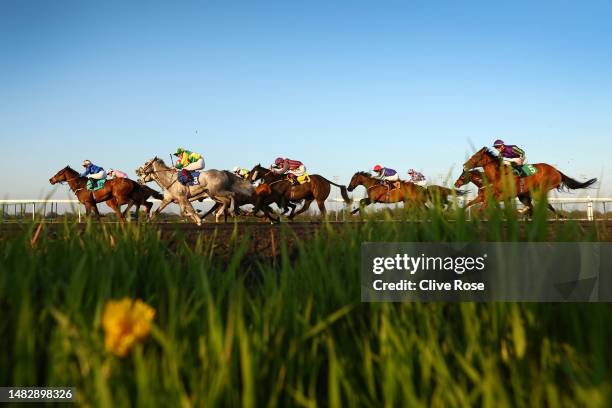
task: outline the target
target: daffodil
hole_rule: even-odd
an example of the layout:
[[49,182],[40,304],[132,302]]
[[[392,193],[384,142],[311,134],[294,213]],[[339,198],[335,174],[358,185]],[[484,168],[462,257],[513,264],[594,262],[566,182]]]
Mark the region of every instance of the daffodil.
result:
[[105,305],[102,318],[103,328],[105,332],[105,349],[109,352],[121,357],[127,355],[132,346],[138,341],[142,341],[147,338],[150,332],[151,323],[155,315],[155,310],[150,306],[139,299],[135,300],[126,297],[120,300],[109,300]]

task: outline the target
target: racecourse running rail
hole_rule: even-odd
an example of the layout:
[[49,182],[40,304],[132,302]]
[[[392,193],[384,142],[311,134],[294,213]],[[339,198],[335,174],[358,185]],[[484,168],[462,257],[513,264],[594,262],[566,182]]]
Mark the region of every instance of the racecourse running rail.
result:
[[[82,206],[78,200],[66,199],[5,199],[0,201],[0,215],[10,215],[12,206],[14,216],[24,216],[28,215],[35,219],[37,214],[45,216],[48,213],[58,213],[58,204],[71,205],[76,211],[78,216],[78,220],[81,221],[82,213]],[[612,197],[588,197],[553,197],[548,199],[548,203],[563,205],[567,204],[572,205],[584,205],[587,213],[587,220],[591,221],[595,219],[594,212],[594,205],[601,205],[604,215],[606,212],[607,203],[612,203]],[[325,203],[343,203],[341,198],[327,199]],[[457,198],[464,203],[469,200],[467,196]],[[213,203],[212,199],[205,199],[204,202]],[[353,202],[358,203],[360,198],[354,198]],[[160,200],[154,199],[150,199],[151,202],[160,202]],[[31,212],[28,212],[28,207],[31,207]],[[49,205],[50,211],[46,212]]]

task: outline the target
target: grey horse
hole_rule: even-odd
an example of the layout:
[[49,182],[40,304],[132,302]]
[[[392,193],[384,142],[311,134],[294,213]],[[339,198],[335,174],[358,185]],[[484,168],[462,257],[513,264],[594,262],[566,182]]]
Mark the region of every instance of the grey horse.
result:
[[201,219],[197,214],[190,201],[201,199],[208,196],[218,203],[221,208],[215,213],[217,223],[222,215],[235,215],[236,197],[240,203],[254,201],[255,189],[250,183],[235,176],[228,171],[210,170],[202,171],[198,178],[199,185],[191,186],[185,186],[178,182],[178,175],[176,169],[167,166],[161,158],[153,157],[137,170],[140,180],[153,179],[164,191],[164,198],[156,212],[160,211],[173,201],[178,203],[182,213],[191,218],[197,225],[201,225]]
[[[178,201],[173,198],[170,192],[163,190],[162,192],[163,194],[161,198],[161,205],[153,212],[149,212],[149,216],[147,221],[152,221],[157,215],[163,211],[168,204],[173,203],[178,204]],[[135,172],[138,177],[138,184],[144,185],[149,182],[154,182],[155,180],[151,173],[147,174],[143,173],[142,166],[135,170]],[[202,202],[205,199],[210,197],[204,192],[201,196],[189,197],[189,202],[198,201]],[[218,209],[219,203],[215,202],[215,204],[205,215],[201,217],[203,219],[213,211]],[[180,208],[180,216],[182,217],[186,216]]]

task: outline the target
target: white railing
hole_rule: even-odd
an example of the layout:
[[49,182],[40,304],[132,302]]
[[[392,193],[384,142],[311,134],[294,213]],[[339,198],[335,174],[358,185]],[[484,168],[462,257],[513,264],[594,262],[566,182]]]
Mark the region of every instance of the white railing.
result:
[[[6,208],[9,207],[14,206],[14,215],[17,216],[19,212],[24,215],[27,213],[28,206],[32,207],[31,217],[34,220],[37,214],[42,214],[44,217],[47,213],[46,209],[48,205],[52,206],[50,212],[58,213],[58,204],[68,204],[76,209],[79,223],[82,219],[82,211],[83,205],[78,200],[70,199],[7,199],[3,200],[0,200],[1,215],[7,214]],[[161,202],[161,200],[155,199],[150,199],[151,202]],[[210,199],[204,199],[203,202],[214,202]],[[37,205],[39,206],[37,213]]]
[[[37,214],[46,216],[47,212],[47,206],[51,207],[50,212],[58,213],[58,205],[61,204],[71,205],[76,209],[79,222],[81,221],[82,215],[82,206],[78,200],[66,199],[6,199],[0,201],[0,209],[3,216],[9,213],[6,208],[14,207],[14,215],[16,216],[20,213],[25,216],[30,205],[32,210],[31,216],[34,220]],[[602,204],[604,213],[606,213],[606,203],[612,203],[612,197],[597,197],[593,198],[588,196],[586,197],[552,197],[547,200],[552,204],[585,204],[587,212],[587,220],[594,220],[594,204]],[[330,198],[326,202],[335,203],[340,203],[344,201],[339,198]],[[460,198],[463,203],[467,202],[468,198],[464,196]],[[204,202],[213,203],[212,199],[203,199]],[[352,202],[358,202],[361,198],[353,198]],[[150,199],[151,202],[159,202],[162,200]]]

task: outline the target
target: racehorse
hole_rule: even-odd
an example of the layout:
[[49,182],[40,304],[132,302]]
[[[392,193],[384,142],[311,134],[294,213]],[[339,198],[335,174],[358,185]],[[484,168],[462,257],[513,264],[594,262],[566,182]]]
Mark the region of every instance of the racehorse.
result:
[[[484,175],[480,170],[471,169],[463,172],[455,182],[454,185],[457,189],[471,182],[478,188],[478,196],[480,196],[480,202],[484,201],[485,189],[484,190],[485,184]],[[533,216],[533,205],[531,195],[528,191],[527,193],[522,193],[517,196],[519,200],[526,208],[520,212],[527,211],[528,216]],[[560,218],[565,218],[561,213],[560,215],[550,203],[547,203],[548,209]]]
[[[275,173],[259,164],[254,166],[250,173],[250,179],[253,183],[258,180],[262,180],[269,186],[272,193],[267,196],[260,196],[260,202],[256,206],[256,210],[260,209],[262,205],[267,205],[275,202],[281,209],[292,208],[288,217],[290,221],[298,215],[308,210],[313,200],[316,201],[322,216],[326,215],[325,201],[329,196],[331,189],[331,185],[335,186],[339,188],[343,199],[346,204],[350,204],[351,200],[348,195],[346,186],[337,184],[332,182],[320,175],[309,175],[311,180],[302,184],[294,185],[285,176]],[[296,212],[294,203],[304,199],[304,205]]]
[[396,181],[391,185],[383,184],[379,179],[372,177],[372,174],[367,172],[356,172],[352,177],[347,191],[353,191],[357,186],[361,185],[365,187],[367,192],[367,198],[360,199],[359,207],[351,212],[353,214],[359,211],[364,207],[373,203],[395,203],[402,202],[408,205],[424,208],[428,197],[426,188],[422,187],[410,182]]
[[192,219],[197,225],[201,225],[201,220],[191,204],[190,199],[197,199],[208,196],[217,202],[221,203],[221,207],[216,214],[216,221],[219,222],[222,215],[227,217],[226,210],[233,216],[236,202],[243,203],[253,199],[255,195],[255,189],[249,182],[238,177],[227,171],[207,170],[200,172],[197,185],[185,186],[178,182],[178,174],[176,169],[167,166],[162,159],[155,156],[138,169],[142,177],[150,176],[164,191],[164,198],[156,213],[173,201],[177,202],[182,212]]
[[459,196],[466,194],[466,192],[459,190],[455,190],[445,187],[437,185],[430,185],[426,187],[427,200],[431,202],[433,205],[445,207],[451,204],[450,198],[454,196],[454,195]]
[[[166,190],[163,190],[163,195],[161,199],[162,201],[160,205],[150,216],[148,220],[151,221],[162,211],[163,211],[168,204],[173,203],[178,204],[178,200],[174,199],[171,193]],[[138,177],[138,182],[143,185],[148,182],[155,181],[152,173],[145,174],[142,170],[142,167],[138,167],[135,171]],[[214,202],[213,206],[204,214],[199,217],[203,220],[210,214],[218,210],[222,203],[213,200]],[[206,192],[204,192],[197,196],[191,196],[188,198],[190,202],[197,201],[202,202],[206,198],[210,198]],[[265,215],[272,221],[276,221],[276,219],[271,216],[272,211],[269,207],[263,209]],[[256,196],[261,195],[265,195],[266,193],[265,189],[259,193],[256,188]],[[249,202],[242,203],[237,201],[237,206],[248,204],[254,204]],[[180,215],[185,217],[185,215],[181,207],[180,210]],[[225,219],[227,222],[227,210],[225,213]]]
[[[95,191],[86,190],[87,178],[82,176],[68,165],[49,179],[50,184],[67,182],[70,188],[81,203],[85,205],[87,215],[94,214],[98,220],[100,215],[96,203],[105,202],[115,213],[121,222],[125,221],[124,217],[127,213],[132,205],[137,204],[137,211],[140,205],[144,205],[148,213],[153,203],[146,201],[153,193],[160,194],[151,189],[147,190],[142,189],[138,184],[131,180],[124,178],[119,178],[107,180],[102,188]],[[128,207],[122,215],[119,207],[124,204],[128,204]]]
[[[163,211],[168,204],[173,203],[178,204],[178,200],[174,199],[171,193],[166,190],[163,190],[163,194],[160,199],[161,201],[160,205],[153,213],[149,213],[148,221],[152,221],[161,211]],[[138,177],[138,183],[144,186],[149,182],[155,181],[152,173],[145,174],[142,170],[142,166],[135,170],[135,172]],[[201,202],[209,196],[205,193],[198,196],[193,196],[189,197],[189,202],[197,201]],[[213,211],[218,209],[219,205],[216,201],[213,208],[203,216],[201,218],[203,219],[209,214]],[[180,216],[186,216],[183,212],[182,208],[180,208]]]
[[[506,166],[501,163],[501,158],[493,153],[489,148],[483,147],[463,164],[463,173],[460,179],[473,174],[470,170],[481,166],[484,170],[484,178],[481,174],[474,178],[482,183],[486,180],[477,197],[466,204],[465,209],[482,201],[481,213],[490,205],[489,195],[493,202],[499,202],[511,198],[517,197],[528,207],[530,215],[533,210],[531,198],[539,199],[554,188],[558,190],[566,189],[580,189],[587,188],[595,183],[598,179],[592,178],[582,183],[567,176],[553,167],[545,163],[538,163],[531,165],[537,169],[535,174],[521,178],[512,174],[511,166]],[[550,204],[549,209],[556,213]],[[457,179],[455,186],[461,181]],[[489,194],[485,194],[485,188]]]

